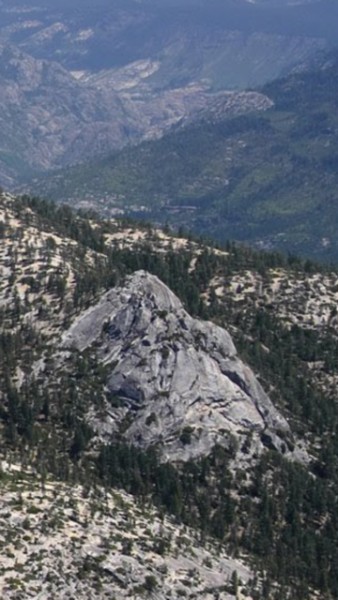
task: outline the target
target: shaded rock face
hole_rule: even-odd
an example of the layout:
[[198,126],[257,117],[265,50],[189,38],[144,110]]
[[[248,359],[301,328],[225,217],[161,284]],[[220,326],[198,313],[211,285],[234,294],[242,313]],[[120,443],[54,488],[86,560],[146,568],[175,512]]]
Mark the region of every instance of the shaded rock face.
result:
[[288,452],[284,439],[291,435],[288,424],[275,408],[250,369],[238,356],[233,342],[228,332],[212,323],[194,319],[185,311],[180,301],[158,278],[143,271],[138,271],[128,278],[124,286],[107,292],[96,305],[78,318],[63,338],[63,348],[75,348],[82,351],[94,344],[100,361],[109,367],[107,385],[110,397],[119,400],[118,407],[107,406],[107,420],[92,420],[99,433],[117,430],[123,423],[123,434],[127,440],[142,447],[159,446],[164,460],[186,460],[207,454],[217,444],[239,448],[249,436],[255,453],[260,453],[266,444],[284,452]]

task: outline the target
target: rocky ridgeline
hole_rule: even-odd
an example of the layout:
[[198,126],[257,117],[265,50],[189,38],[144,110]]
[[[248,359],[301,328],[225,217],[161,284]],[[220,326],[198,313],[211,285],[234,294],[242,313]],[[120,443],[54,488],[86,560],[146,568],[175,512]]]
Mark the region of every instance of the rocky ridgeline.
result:
[[228,277],[217,276],[210,281],[210,289],[214,290],[220,301],[230,296],[238,306],[243,306],[244,310],[249,310],[254,306],[258,308],[263,308],[268,305],[277,317],[288,327],[295,325],[308,329],[314,329],[319,331],[328,327],[338,332],[337,306],[338,298],[338,277],[335,271],[323,273],[318,272],[302,273],[295,271],[278,268],[269,268],[264,276],[256,271],[244,268]]
[[273,101],[264,94],[254,91],[247,91],[243,92],[224,92],[214,96],[210,101],[210,102],[206,109],[203,109],[192,118],[194,119],[187,119],[188,123],[199,118],[205,118],[212,122],[222,121],[226,115],[234,116],[253,111],[262,111],[267,110],[273,106]]
[[[202,297],[206,305],[210,305],[210,296],[215,294],[219,303],[225,306],[229,300],[244,313],[257,309],[264,309],[268,306],[272,314],[288,329],[294,325],[307,329],[313,329],[319,333],[328,328],[338,334],[337,304],[338,300],[338,275],[336,270],[315,271],[314,266],[310,272],[296,268],[276,267],[266,268],[263,274],[256,269],[249,268],[243,263],[241,267],[237,266],[229,274],[228,269],[220,270],[210,278]],[[107,246],[136,252],[150,244],[155,252],[162,254],[169,252],[189,252],[193,255],[190,271],[194,271],[196,260],[207,248],[208,252],[222,258],[226,262],[229,252],[181,237],[167,234],[162,230],[154,228],[141,229],[136,226],[122,226],[116,219],[116,231],[104,235]]]
[[230,335],[223,329],[210,322],[193,319],[184,309],[180,301],[158,278],[143,271],[139,271],[130,276],[122,287],[107,292],[98,303],[79,316],[63,337],[62,345],[66,349],[75,349],[82,352],[94,345],[98,360],[108,367],[107,386],[111,395],[121,401],[117,408],[107,406],[107,417],[101,421],[95,419],[93,424],[99,434],[101,429],[107,434],[107,421],[114,432],[118,430],[122,423],[128,422],[123,434],[127,440],[142,447],[159,446],[164,460],[187,460],[208,454],[217,443],[228,448],[235,439],[239,447],[249,433],[253,436],[251,451],[261,453],[265,444],[276,448],[285,454],[289,452],[286,440],[292,437],[288,424],[274,407],[251,370],[238,356]]

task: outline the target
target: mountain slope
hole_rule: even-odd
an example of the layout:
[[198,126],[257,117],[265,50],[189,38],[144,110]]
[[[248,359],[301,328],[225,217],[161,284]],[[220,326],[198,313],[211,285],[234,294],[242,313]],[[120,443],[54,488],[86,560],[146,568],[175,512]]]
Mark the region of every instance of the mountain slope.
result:
[[[154,508],[138,506],[133,497],[121,491],[108,492],[102,488],[96,489],[78,485],[66,485],[51,479],[37,481],[36,474],[2,461],[2,473],[0,511],[1,532],[11,531],[10,539],[5,536],[1,541],[3,559],[0,577],[0,594],[9,599],[46,597],[69,598],[73,596],[90,600],[100,598],[127,598],[135,600],[151,594],[162,600],[173,594],[183,597],[185,590],[211,600],[217,595],[224,600],[235,600],[237,587],[245,593],[252,574],[242,561],[229,558],[208,539],[208,548],[199,541],[195,531],[182,526],[158,513]],[[236,573],[241,586],[235,583]]]
[[[280,600],[331,599],[337,595],[338,581],[333,565],[337,559],[337,417],[336,390],[338,349],[336,303],[338,273],[320,270],[316,265],[232,246],[221,249],[128,222],[101,221],[92,214],[86,216],[31,198],[22,199],[1,195],[1,301],[0,362],[1,394],[0,427],[2,461],[18,466],[24,481],[18,491],[11,480],[18,501],[16,545],[12,551],[6,540],[10,530],[4,521],[4,546],[9,553],[3,583],[19,595],[27,569],[19,547],[33,553],[35,544],[53,570],[56,556],[45,547],[52,541],[66,549],[58,568],[67,565],[65,582],[47,581],[60,594],[76,589],[104,598],[109,577],[128,587],[156,584],[150,574],[168,590],[172,576],[176,590],[182,590],[179,563],[174,562],[169,550],[164,548],[168,569],[166,574],[154,555],[152,573],[146,548],[142,568],[124,534],[113,540],[96,517],[85,526],[88,505],[81,495],[102,506],[101,491],[105,487],[109,522],[119,524],[123,518],[114,508],[111,492],[118,487],[134,495],[141,506],[156,505],[162,516],[169,512],[178,522],[196,530],[202,543],[217,539],[221,556],[243,560],[243,583],[251,571],[257,575],[245,586],[249,596]],[[159,397],[158,407],[177,410],[180,430],[174,437],[180,452],[164,461],[166,446],[170,451],[170,429],[162,426],[164,449],[156,448],[156,416],[166,425],[173,418],[156,407],[154,394],[165,389],[165,381],[149,382],[147,367],[158,363],[161,376],[172,359],[175,344],[194,359],[199,356],[206,364],[223,367],[234,384],[226,398],[235,402],[221,408],[222,420],[216,445],[195,451],[199,432],[190,430],[193,411],[180,421],[180,405],[189,395],[188,369],[175,365],[185,387],[178,398]],[[240,583],[235,574],[229,585],[228,572],[218,561],[203,572],[203,552],[196,547],[194,589],[232,599]],[[252,431],[239,415],[233,438],[223,428],[243,399],[250,404],[250,394],[258,410],[269,409],[275,429],[273,437],[260,426]],[[41,498],[46,509],[54,512],[57,522],[42,524],[42,547],[32,539],[30,530]],[[205,417],[198,425],[206,440],[215,426],[217,397],[208,399],[209,389],[205,390]],[[145,519],[130,508],[131,527],[141,528],[146,521],[155,521],[142,541],[147,545],[158,521],[152,510]],[[48,481],[54,491],[56,480],[67,485],[61,510],[51,503]],[[84,487],[72,490],[79,509],[68,511],[69,487],[80,484]],[[3,497],[13,503],[4,466],[2,475]],[[142,413],[148,401],[156,415],[143,424]],[[28,472],[48,491],[39,495],[27,476]],[[102,575],[103,590],[96,590],[98,564],[107,567]],[[144,329],[147,324],[155,336],[153,346],[147,346]],[[233,346],[223,328],[230,331],[242,358],[233,355]],[[151,442],[149,447],[134,435],[133,423],[137,422],[138,433]],[[137,354],[149,364],[134,367]],[[36,585],[46,589],[38,574],[32,573]],[[186,309],[156,276],[166,283],[183,302]],[[80,552],[79,560],[69,554],[72,547]],[[132,565],[134,576],[129,579],[126,563]],[[224,587],[220,584],[219,569],[225,573]],[[203,334],[191,343],[192,331]],[[122,362],[113,365],[113,352]],[[118,430],[112,426],[122,414]],[[120,554],[132,552],[127,562]],[[197,319],[212,319],[214,326]],[[101,310],[111,300],[108,313]],[[195,458],[188,461],[189,447]],[[295,293],[297,305],[289,301]],[[73,545],[66,532],[72,532]],[[196,405],[203,411],[201,399]]]
[[217,111],[203,112],[200,119],[158,140],[107,158],[89,165],[59,172],[48,179],[32,184],[44,195],[61,198],[75,205],[87,201],[87,206],[95,206],[107,214],[113,209],[123,210],[127,214],[142,216],[163,223],[168,222],[222,240],[231,238],[268,248],[277,248],[310,256],[323,260],[336,260],[338,255],[336,238],[337,216],[335,197],[338,183],[335,170],[337,150],[336,86],[338,63],[335,53],[327,57],[325,64],[314,70],[298,73],[265,86],[263,91],[273,104],[267,111],[229,118],[220,105]]
[[158,137],[174,124],[205,107],[212,98],[203,84],[178,87],[173,90],[150,94],[146,88],[141,91],[138,86],[157,66],[149,60],[139,61],[124,72],[105,73],[80,80],[57,63],[33,58],[10,46],[4,44],[0,49],[0,121],[2,125],[2,140],[0,152],[0,176],[2,184],[8,187],[15,181],[36,172],[44,171],[53,167],[69,165],[105,152],[120,148],[127,144]]
[[[161,75],[155,79],[154,83],[198,79],[207,76],[211,79],[213,86],[219,87],[217,80],[221,75],[229,88],[232,78],[242,86],[264,81],[278,75],[282,69],[289,67],[335,39],[334,21],[336,14],[335,3],[323,0],[314,5],[282,6],[258,6],[235,0],[214,0],[210,3],[203,0],[168,1],[159,3],[154,0],[146,2],[118,1],[112,4],[106,0],[102,0],[94,6],[89,2],[60,2],[56,5],[46,0],[30,0],[23,5],[17,0],[11,2],[5,0],[0,8],[3,24],[0,33],[5,40],[17,44],[28,53],[36,57],[60,62],[66,69],[92,72],[124,66],[138,60],[149,58],[161,61]],[[235,72],[240,64],[249,65],[241,75]],[[292,56],[291,48],[298,45],[299,56]],[[284,59],[278,53],[284,48]],[[273,67],[272,54],[276,60]]]

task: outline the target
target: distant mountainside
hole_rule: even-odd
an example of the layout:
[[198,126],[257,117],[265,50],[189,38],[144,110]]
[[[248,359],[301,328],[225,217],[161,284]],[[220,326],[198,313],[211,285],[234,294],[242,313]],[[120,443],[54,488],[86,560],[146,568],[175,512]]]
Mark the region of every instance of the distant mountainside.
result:
[[[205,107],[213,100],[213,95],[209,93],[205,86],[198,84],[151,94],[146,89],[141,96],[134,88],[157,67],[149,61],[141,61],[114,75],[104,72],[83,81],[78,80],[58,63],[33,58],[10,46],[0,46],[0,121],[2,128],[0,155],[0,180],[4,186],[9,187],[18,180],[38,172],[76,163],[85,158],[89,159],[101,153],[118,149],[127,144],[158,137],[173,125]],[[247,105],[244,99],[242,103],[244,113]],[[261,104],[257,95],[257,108]]]
[[267,110],[230,118],[224,109],[224,98],[215,104],[212,111],[201,111],[200,117],[185,127],[175,130],[156,142],[149,142],[85,166],[58,172],[49,178],[34,181],[32,187],[41,194],[54,198],[58,197],[75,205],[96,207],[105,214],[111,214],[116,210],[199,232],[218,240],[235,239],[249,242],[257,246],[299,253],[323,260],[338,260],[338,246],[336,234],[338,223],[336,200],[338,190],[337,169],[338,143],[337,100],[338,62],[336,54],[329,54],[320,67],[291,75],[267,85],[259,91],[270,100],[271,106]]
[[189,118],[205,106],[214,95],[221,91],[255,86],[304,64],[336,42],[333,33],[336,7],[325,2],[307,6],[260,6],[236,0],[165,2],[107,1],[94,2],[76,0],[55,3],[48,0],[3,0],[0,6],[0,121],[2,128],[0,151],[0,183],[8,189],[23,178],[55,168],[73,164],[145,139],[158,137],[171,126]]
[[[161,75],[156,75],[154,83],[168,83],[175,78],[189,80],[210,70],[212,85],[219,87],[217,80],[224,70],[223,78],[229,87],[232,77],[243,84],[258,82],[257,78],[276,76],[280,69],[296,62],[303,57],[290,54],[291,47],[298,43],[298,51],[302,50],[302,41],[306,52],[306,40],[335,42],[335,17],[337,13],[336,4],[330,0],[322,0],[313,4],[281,2],[250,3],[240,0],[164,0],[135,1],[131,0],[101,0],[95,3],[77,0],[56,3],[49,0],[29,0],[25,2],[4,0],[0,9],[2,18],[1,37],[37,58],[42,58],[59,62],[68,69],[92,72],[124,66],[135,61],[148,58],[161,61]],[[241,61],[249,67],[241,74],[235,74]],[[284,45],[285,57],[280,57],[277,52],[282,49]],[[259,56],[263,62],[252,69]],[[227,55],[234,60],[233,64],[225,62]],[[250,76],[250,70],[256,70],[256,79],[254,74]],[[274,42],[276,52],[272,55]],[[252,43],[256,38],[256,47]]]
[[4,555],[0,576],[0,591],[5,598],[33,597],[37,594],[66,599],[73,595],[90,599],[155,597],[159,599],[199,596],[209,600],[237,600],[242,597],[275,600],[330,600],[338,595],[337,558],[338,470],[336,393],[338,372],[337,272],[318,268],[314,263],[253,251],[230,244],[224,249],[126,221],[101,221],[92,213],[83,216],[34,198],[0,195],[0,285],[1,319],[0,337],[1,543]]

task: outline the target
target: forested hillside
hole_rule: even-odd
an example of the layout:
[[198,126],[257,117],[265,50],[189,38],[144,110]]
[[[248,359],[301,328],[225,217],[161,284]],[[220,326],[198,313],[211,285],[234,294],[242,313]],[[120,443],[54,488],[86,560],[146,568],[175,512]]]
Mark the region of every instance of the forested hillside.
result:
[[[51,479],[84,486],[85,494],[94,494],[99,487],[123,489],[135,496],[140,506],[155,504],[162,515],[169,514],[182,524],[194,528],[203,544],[213,540],[230,555],[246,561],[256,575],[245,583],[248,597],[302,600],[319,596],[328,600],[338,596],[338,578],[334,566],[337,560],[337,435],[338,411],[336,401],[337,361],[337,272],[319,267],[314,263],[255,251],[229,244],[224,249],[126,221],[102,222],[94,214],[76,215],[68,208],[55,206],[33,198],[16,199],[6,195],[1,196],[1,320],[0,351],[2,456],[8,463],[18,465],[19,471],[32,470],[44,488]],[[126,442],[130,421],[124,419],[117,430],[108,429],[110,416],[132,405],[134,398],[107,392],[110,363],[101,359],[105,346],[95,343],[85,349],[64,346],[64,333],[98,303],[107,289],[123,290],[126,276],[141,268],[157,276],[176,293],[193,316],[214,321],[230,332],[243,359],[252,367],[274,404],[288,422],[291,434],[280,431],[278,435],[284,438],[284,448],[276,449],[272,437],[261,434],[262,451],[256,452],[256,432],[249,433],[243,428],[240,445],[224,431],[228,443],[195,460],[164,462],[156,446],[141,449]],[[234,575],[232,582],[208,591],[224,599],[241,585]],[[100,569],[98,561],[88,561],[80,576],[90,581]],[[178,443],[188,449],[196,433],[185,427]],[[162,350],[160,360],[165,362],[178,340],[173,337]],[[170,545],[163,537],[160,555],[170,553]],[[106,322],[101,335],[117,336]],[[155,415],[144,427],[158,427]],[[96,426],[106,420],[106,433]],[[168,319],[167,314],[156,314],[153,318]],[[147,578],[149,588],[157,583]]]
[[211,113],[202,112],[199,120],[176,130],[155,142],[148,142],[95,163],[56,173],[53,177],[32,183],[44,195],[65,200],[75,205],[95,206],[105,214],[111,214],[117,209],[158,222],[182,226],[221,241],[228,239],[244,241],[256,246],[293,252],[324,261],[337,260],[338,250],[336,234],[338,214],[336,198],[338,186],[336,165],[338,153],[337,139],[337,87],[338,59],[333,53],[317,69],[295,74],[267,85],[261,90],[274,104],[269,110],[230,118],[223,112],[221,102]]

